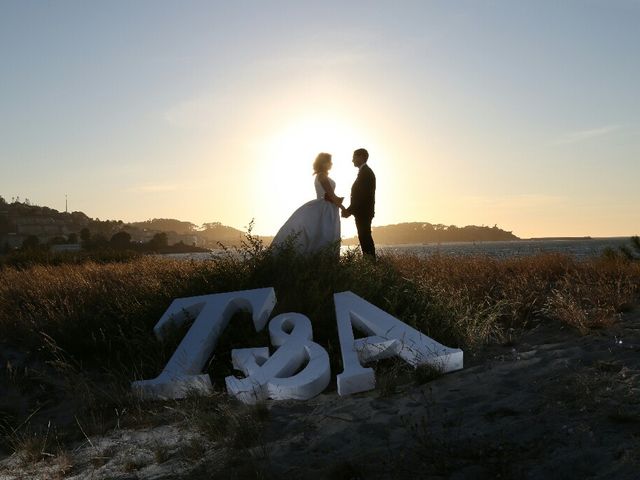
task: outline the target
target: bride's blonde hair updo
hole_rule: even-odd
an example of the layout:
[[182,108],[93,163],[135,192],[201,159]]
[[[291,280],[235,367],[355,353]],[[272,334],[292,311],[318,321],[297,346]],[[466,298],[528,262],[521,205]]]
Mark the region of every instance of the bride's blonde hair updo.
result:
[[328,153],[323,152],[319,153],[314,162],[313,165],[314,174],[323,173],[327,173],[329,169],[327,165],[331,162],[332,156]]

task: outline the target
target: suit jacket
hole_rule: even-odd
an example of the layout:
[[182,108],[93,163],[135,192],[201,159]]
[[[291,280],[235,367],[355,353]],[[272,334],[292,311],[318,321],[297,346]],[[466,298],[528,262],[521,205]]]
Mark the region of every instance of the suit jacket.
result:
[[373,218],[375,213],[375,200],[376,178],[370,167],[365,163],[360,169],[357,177],[351,189],[351,203],[347,211],[359,218]]

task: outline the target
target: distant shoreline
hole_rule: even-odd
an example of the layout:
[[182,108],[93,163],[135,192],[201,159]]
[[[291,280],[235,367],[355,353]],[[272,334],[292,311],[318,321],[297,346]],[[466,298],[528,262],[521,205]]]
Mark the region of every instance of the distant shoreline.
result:
[[[594,238],[590,236],[574,236],[576,237],[568,236],[562,237],[532,237],[528,239],[522,239],[520,240],[541,241],[564,240],[572,241],[575,240],[591,240]],[[604,238],[625,238],[623,237],[601,237]]]
[[[376,243],[376,246],[385,247],[405,247],[414,246],[418,247],[425,246],[450,245],[457,245],[464,244],[468,245],[498,243],[518,243],[533,242],[556,241],[595,241],[618,240],[627,240],[631,235],[627,236],[603,237],[593,237],[589,236],[579,237],[541,237],[523,238],[508,240],[476,240],[472,241],[464,240],[454,240],[437,242],[409,243],[396,243],[392,244]],[[343,239],[342,247],[354,246],[358,246],[358,244],[346,244]]]

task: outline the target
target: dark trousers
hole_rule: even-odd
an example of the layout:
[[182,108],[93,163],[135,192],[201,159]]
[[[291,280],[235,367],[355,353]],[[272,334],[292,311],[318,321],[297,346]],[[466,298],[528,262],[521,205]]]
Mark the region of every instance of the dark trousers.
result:
[[372,237],[371,228],[372,218],[365,217],[365,218],[355,216],[355,221],[357,229],[359,242],[362,250],[363,254],[369,255],[375,259],[376,255],[374,242]]

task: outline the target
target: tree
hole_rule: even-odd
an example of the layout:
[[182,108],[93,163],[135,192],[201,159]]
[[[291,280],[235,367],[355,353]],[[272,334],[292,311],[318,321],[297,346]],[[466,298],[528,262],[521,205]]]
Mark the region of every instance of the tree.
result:
[[92,248],[101,248],[106,247],[109,243],[106,237],[102,234],[96,234],[92,236],[91,241]]
[[80,238],[83,245],[84,247],[84,245],[89,243],[91,239],[91,233],[89,229],[87,228],[83,228],[80,232]]
[[165,232],[161,232],[155,234],[152,239],[148,243],[148,245],[151,250],[157,251],[168,246],[168,237]]
[[68,235],[67,242],[69,244],[77,244],[78,242],[78,235],[75,233],[71,233]]
[[22,244],[22,249],[25,250],[30,250],[37,249],[40,245],[40,241],[38,237],[34,235],[31,235],[26,238],[25,239]]
[[56,236],[52,238],[47,242],[50,245],[60,245],[65,244],[67,243],[67,239],[65,237],[61,236]]
[[128,232],[124,231],[120,231],[112,236],[110,240],[110,244],[115,248],[120,249],[125,249],[130,246],[131,236]]
[[174,232],[178,234],[191,234],[197,232],[197,225],[190,222],[182,221],[174,219],[158,219],[154,218],[143,222],[135,222],[128,225],[148,231]]
[[0,212],[0,233],[7,233],[11,231],[10,228],[10,220],[9,222],[8,212]]
[[222,226],[221,222],[206,222],[204,223],[203,223],[201,228],[202,230],[215,229],[221,227],[223,227]]

